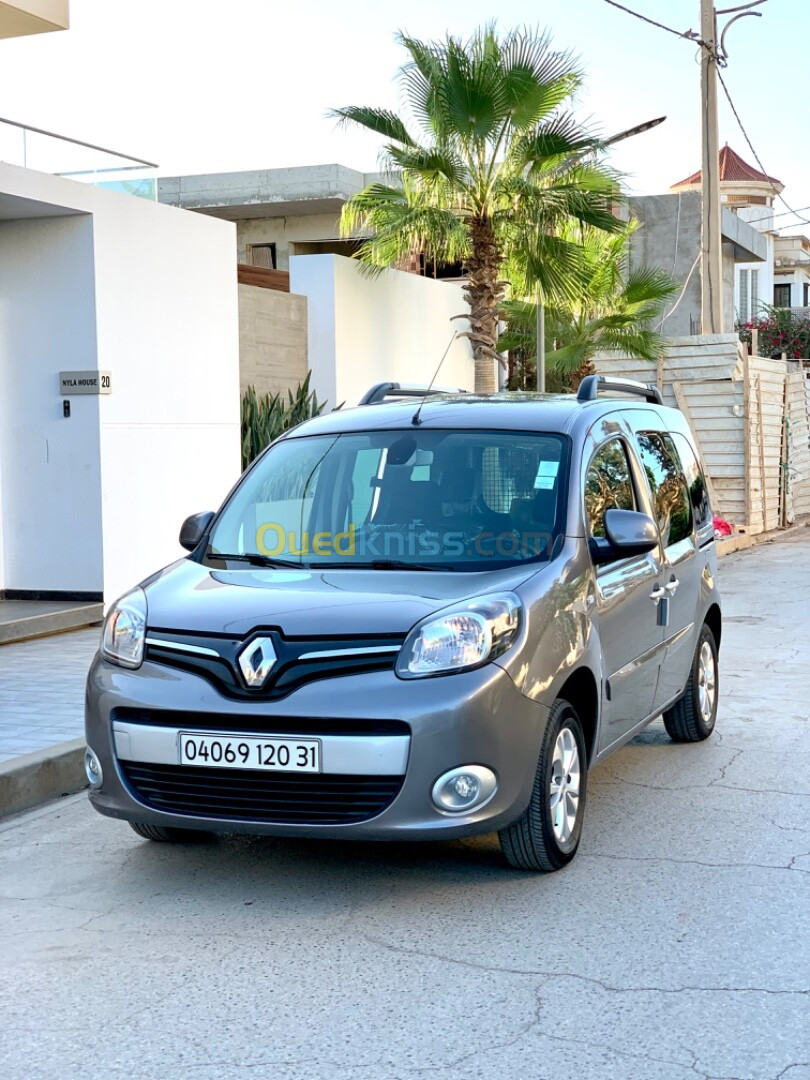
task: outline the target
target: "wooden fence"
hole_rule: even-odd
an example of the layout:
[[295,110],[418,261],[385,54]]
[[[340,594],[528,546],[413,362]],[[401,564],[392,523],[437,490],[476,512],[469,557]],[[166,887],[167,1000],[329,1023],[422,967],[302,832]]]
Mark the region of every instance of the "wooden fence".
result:
[[810,512],[810,396],[804,371],[791,371],[788,362],[750,355],[734,334],[672,339],[664,360],[656,366],[640,360],[607,353],[595,359],[597,372],[657,383],[667,404],[679,407],[689,422],[700,448],[715,513],[753,534],[774,529],[792,520],[795,515]]

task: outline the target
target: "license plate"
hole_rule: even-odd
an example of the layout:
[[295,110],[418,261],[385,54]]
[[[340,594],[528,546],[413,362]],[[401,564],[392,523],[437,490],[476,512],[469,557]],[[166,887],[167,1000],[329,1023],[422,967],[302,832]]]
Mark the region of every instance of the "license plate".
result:
[[180,732],[179,759],[181,765],[187,765],[250,770],[296,772],[321,772],[321,740],[241,736],[193,732]]

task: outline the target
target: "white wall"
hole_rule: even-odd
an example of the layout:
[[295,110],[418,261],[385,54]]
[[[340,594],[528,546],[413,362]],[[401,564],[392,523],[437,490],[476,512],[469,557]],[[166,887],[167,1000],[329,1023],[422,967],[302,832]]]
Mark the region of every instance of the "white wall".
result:
[[[0,163],[0,215],[77,212],[92,216],[44,218],[2,224],[8,235],[19,235],[19,256],[13,257],[4,241],[0,246],[0,353],[4,392],[17,379],[21,385],[0,413],[0,458],[3,468],[3,532],[14,536],[5,546],[5,588],[102,591],[106,602],[183,553],[177,541],[180,524],[189,513],[217,507],[239,474],[239,371],[235,225],[231,223]],[[97,366],[111,370],[112,392],[109,396],[71,398],[73,418],[62,421],[57,371]],[[42,531],[42,504],[47,494],[48,520],[56,522],[46,562],[31,560],[30,548]],[[41,458],[46,437],[64,463],[59,482],[43,488]],[[16,409],[28,427],[21,436],[14,426]],[[24,460],[15,457],[21,445],[31,445]],[[22,580],[16,570],[22,563],[32,568]],[[35,242],[39,234],[53,237],[45,247]]]
[[95,214],[99,366],[111,370],[113,393],[101,399],[102,510],[105,548],[104,593],[106,602],[183,552],[176,539],[183,519],[193,512],[217,508],[240,473],[238,315],[234,225],[230,223],[125,196],[100,192]]
[[[429,384],[454,332],[468,330],[467,319],[452,319],[468,311],[460,286],[390,269],[372,279],[362,274],[356,261],[335,255],[294,256],[290,261],[291,291],[308,297],[309,362],[314,390],[332,406],[343,402],[353,407],[371,386],[382,381]],[[474,371],[469,339],[454,340],[436,380],[436,385],[474,389]]]
[[58,379],[59,370],[96,368],[93,235],[92,217],[79,215],[0,222],[0,497],[0,546],[3,554],[0,589],[100,592],[102,588],[102,543],[99,453],[99,397],[72,397],[70,419],[63,418]]

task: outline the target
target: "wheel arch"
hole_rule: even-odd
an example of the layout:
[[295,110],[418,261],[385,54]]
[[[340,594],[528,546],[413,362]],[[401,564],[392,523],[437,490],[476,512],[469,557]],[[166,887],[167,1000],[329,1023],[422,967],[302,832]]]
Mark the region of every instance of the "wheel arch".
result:
[[704,618],[704,623],[709,626],[715,639],[718,650],[720,646],[722,629],[722,619],[720,607],[717,603],[713,603],[709,608]]
[[589,765],[595,757],[599,714],[599,690],[596,678],[590,668],[582,666],[570,673],[556,695],[567,700],[576,711],[582,724]]

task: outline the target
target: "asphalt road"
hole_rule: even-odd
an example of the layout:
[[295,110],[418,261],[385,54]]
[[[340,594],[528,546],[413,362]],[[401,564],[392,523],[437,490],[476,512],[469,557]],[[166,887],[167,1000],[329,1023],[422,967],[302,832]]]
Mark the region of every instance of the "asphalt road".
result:
[[94,815],[82,795],[0,826],[0,1060],[3,1080],[123,1077],[202,1080],[356,1080],[505,1078],[809,1080],[810,1074],[810,528],[786,540],[724,559],[720,570],[727,624],[721,656],[721,708],[716,735],[702,746],[673,746],[657,723],[592,774],[584,839],[576,862],[559,874],[541,878],[507,870],[493,837],[449,845],[397,846],[230,839],[203,846],[174,848],[139,841],[126,826]]

